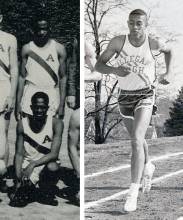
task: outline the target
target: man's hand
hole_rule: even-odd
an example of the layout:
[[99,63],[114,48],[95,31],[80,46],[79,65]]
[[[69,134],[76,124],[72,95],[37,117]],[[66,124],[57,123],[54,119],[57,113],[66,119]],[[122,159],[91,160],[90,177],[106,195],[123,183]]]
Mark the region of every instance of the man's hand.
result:
[[68,107],[73,109],[75,107],[76,103],[76,97],[74,96],[68,96],[67,99],[67,103]]
[[168,85],[170,82],[170,75],[166,73],[164,74],[162,74],[159,79],[159,83],[164,85]]
[[129,65],[127,66],[121,66],[117,67],[115,72],[116,74],[117,75],[121,77],[124,77],[131,73],[131,69]]
[[32,162],[24,169],[23,170],[23,174],[22,172],[23,176],[22,179],[24,180],[29,179],[35,167],[34,163]]
[[15,98],[14,98],[10,96],[8,96],[5,101],[3,108],[5,111],[6,112],[12,112],[15,106]]
[[22,109],[20,104],[17,104],[16,108],[15,106],[15,117],[16,121],[20,120],[21,119]]

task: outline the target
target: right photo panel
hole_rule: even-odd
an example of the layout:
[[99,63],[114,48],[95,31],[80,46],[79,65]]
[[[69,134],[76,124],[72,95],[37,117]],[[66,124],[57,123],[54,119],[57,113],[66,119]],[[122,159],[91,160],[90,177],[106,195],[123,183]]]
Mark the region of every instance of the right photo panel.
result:
[[85,212],[85,220],[142,220],[177,220],[183,219],[183,75],[182,71],[183,67],[183,2],[179,0],[175,1],[163,0],[112,0],[108,1],[98,0],[85,0],[84,53],[85,103],[85,154],[84,158],[85,170],[85,200],[84,204]]

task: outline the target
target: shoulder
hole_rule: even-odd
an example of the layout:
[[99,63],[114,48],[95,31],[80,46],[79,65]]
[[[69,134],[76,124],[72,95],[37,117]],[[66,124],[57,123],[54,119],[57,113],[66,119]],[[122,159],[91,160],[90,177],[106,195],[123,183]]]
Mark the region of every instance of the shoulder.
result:
[[64,45],[54,40],[56,49],[58,54],[64,56],[66,56],[66,49]]
[[126,35],[121,35],[113,37],[109,43],[108,48],[111,48],[115,50],[115,51],[119,51],[124,43],[126,38]]
[[149,46],[150,44],[150,49],[155,50],[163,50],[161,49],[165,48],[166,42],[165,44],[165,40],[161,38],[151,34],[149,36],[148,34]]
[[14,48],[16,51],[17,47],[17,41],[16,37],[12,34],[2,31],[1,32],[1,37],[5,39],[9,48]]
[[25,55],[29,53],[30,51],[30,43],[25,44],[22,48],[22,55]]

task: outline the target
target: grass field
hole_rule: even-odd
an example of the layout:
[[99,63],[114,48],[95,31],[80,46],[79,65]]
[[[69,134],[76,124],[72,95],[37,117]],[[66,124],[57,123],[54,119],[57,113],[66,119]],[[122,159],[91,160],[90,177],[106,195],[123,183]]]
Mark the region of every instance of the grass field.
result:
[[[56,197],[59,203],[58,206],[43,205],[37,202],[30,203],[26,207],[22,208],[14,208],[9,206],[9,199],[7,194],[0,193],[0,220],[33,220],[31,219],[38,220],[58,220],[62,219],[67,220],[78,220],[80,211],[79,207],[75,205],[72,201],[73,196],[73,186],[75,179],[74,173],[69,160],[67,152],[67,135],[68,123],[71,111],[67,109],[67,114],[65,118],[65,127],[61,149],[60,153],[61,167],[59,178],[59,181],[57,185],[58,189],[57,192]],[[15,145],[15,128],[16,124],[14,118],[11,123],[9,134],[10,152],[10,157],[9,164],[11,165],[13,160]],[[7,179],[7,182],[11,187],[12,183],[12,179]]]
[[85,148],[85,219],[104,220],[176,220],[183,215],[183,137],[174,137],[172,138],[163,138],[151,140],[148,141],[150,154],[156,168],[153,179],[153,185],[151,191],[148,193],[144,194],[140,191],[138,202],[138,207],[135,212],[129,213],[124,212],[123,208],[130,181],[130,142],[126,141],[101,145],[86,145]]

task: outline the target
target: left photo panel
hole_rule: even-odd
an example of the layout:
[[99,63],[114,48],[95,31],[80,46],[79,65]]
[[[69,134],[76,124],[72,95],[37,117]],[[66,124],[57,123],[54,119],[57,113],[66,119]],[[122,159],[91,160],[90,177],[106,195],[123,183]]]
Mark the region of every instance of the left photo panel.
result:
[[80,102],[80,0],[50,0],[32,1],[8,0],[0,3],[0,210],[2,219],[37,219],[57,220],[62,218],[65,220],[80,220],[80,214]]

